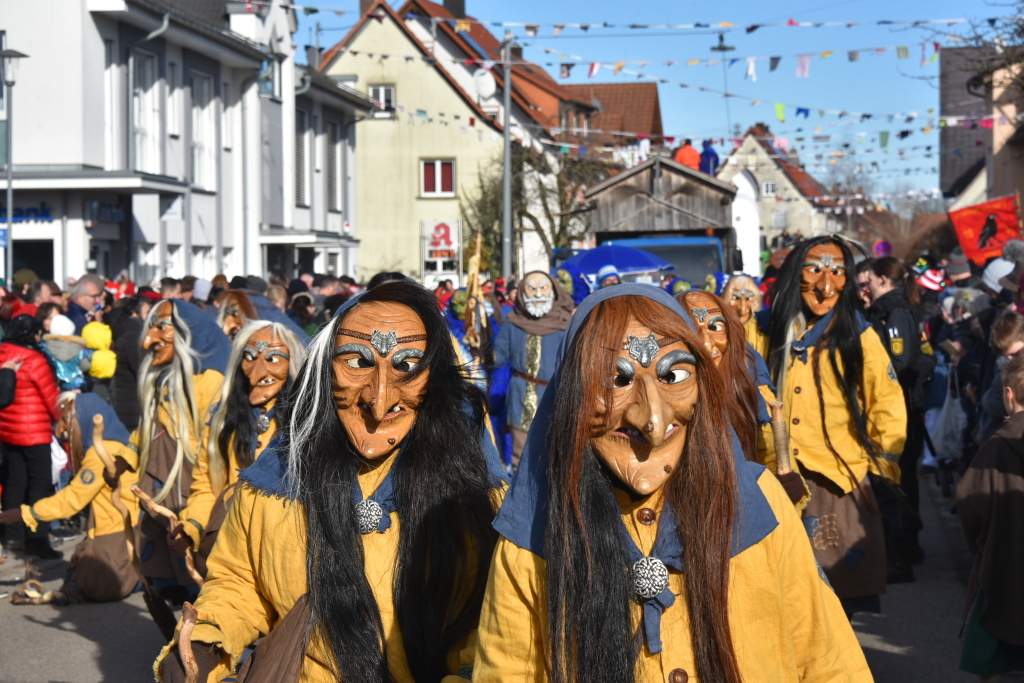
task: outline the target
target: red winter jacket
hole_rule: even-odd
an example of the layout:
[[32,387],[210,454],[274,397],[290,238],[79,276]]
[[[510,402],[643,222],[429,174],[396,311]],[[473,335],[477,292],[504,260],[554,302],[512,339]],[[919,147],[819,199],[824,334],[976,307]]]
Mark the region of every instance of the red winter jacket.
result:
[[6,342],[0,344],[0,364],[14,358],[21,358],[23,363],[17,374],[14,403],[0,411],[0,441],[19,446],[50,444],[53,434],[53,425],[60,419],[60,410],[57,403],[59,393],[53,372],[46,358],[41,352]]

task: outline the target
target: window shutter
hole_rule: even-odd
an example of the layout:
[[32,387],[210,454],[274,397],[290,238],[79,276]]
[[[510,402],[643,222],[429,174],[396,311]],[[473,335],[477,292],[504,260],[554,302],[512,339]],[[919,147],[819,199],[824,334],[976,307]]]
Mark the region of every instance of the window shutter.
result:
[[445,162],[441,162],[441,192],[448,193],[453,192],[453,162],[447,161]]
[[422,190],[423,194],[433,193],[436,191],[435,170],[435,162],[431,161],[426,162],[422,162],[423,174],[423,186]]

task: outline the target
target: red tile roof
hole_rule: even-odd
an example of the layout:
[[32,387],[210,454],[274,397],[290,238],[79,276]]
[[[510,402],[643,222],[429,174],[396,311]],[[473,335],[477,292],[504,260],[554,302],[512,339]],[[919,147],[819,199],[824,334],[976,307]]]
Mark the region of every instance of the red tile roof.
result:
[[[619,131],[637,134],[645,134],[654,138],[660,138],[663,132],[659,98],[657,84],[652,82],[639,83],[592,83],[562,86],[576,98],[599,106],[599,111],[591,117],[590,128],[605,131]],[[594,141],[601,144],[619,144],[628,142],[630,137],[602,134],[593,134]]]

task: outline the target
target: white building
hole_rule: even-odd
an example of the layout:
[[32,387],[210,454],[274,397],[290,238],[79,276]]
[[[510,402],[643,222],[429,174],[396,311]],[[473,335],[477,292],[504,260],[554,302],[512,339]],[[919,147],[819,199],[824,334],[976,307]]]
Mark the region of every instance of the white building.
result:
[[[31,267],[40,277],[60,282],[88,271],[112,278],[125,268],[137,283],[165,276],[265,273],[273,269],[293,276],[298,267],[342,274],[357,243],[351,212],[354,142],[351,121],[371,107],[367,98],[321,77],[297,81],[290,34],[295,28],[294,17],[273,0],[258,13],[244,14],[247,3],[193,0],[0,0],[0,36],[3,46],[25,52],[13,92],[14,268]],[[296,187],[306,188],[305,197],[296,197]]]

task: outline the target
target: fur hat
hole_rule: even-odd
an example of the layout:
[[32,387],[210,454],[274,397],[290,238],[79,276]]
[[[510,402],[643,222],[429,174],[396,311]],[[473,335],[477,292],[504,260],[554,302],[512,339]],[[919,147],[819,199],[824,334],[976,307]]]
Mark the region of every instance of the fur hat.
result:
[[71,336],[75,335],[75,323],[65,316],[59,314],[50,319],[50,334],[57,336]]
[[1002,258],[996,258],[986,267],[983,273],[982,278],[983,283],[989,288],[995,292],[1001,292],[1004,286],[1000,283],[1000,279],[1010,274],[1014,268],[1014,263]]

